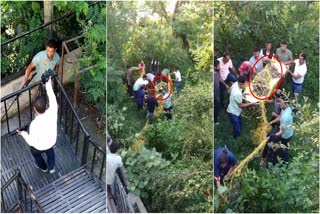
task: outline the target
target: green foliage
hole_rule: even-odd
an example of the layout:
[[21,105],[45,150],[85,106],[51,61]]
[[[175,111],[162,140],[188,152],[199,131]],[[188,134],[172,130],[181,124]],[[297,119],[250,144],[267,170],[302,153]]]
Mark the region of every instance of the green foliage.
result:
[[212,43],[213,9],[213,2],[192,2],[189,4],[185,4],[179,8],[180,11],[173,22],[176,34],[181,35],[187,35],[186,39],[188,43],[190,52],[195,63],[195,67],[197,71],[208,71],[212,62]]
[[163,156],[167,159],[172,159],[181,158],[183,154],[183,143],[185,139],[184,133],[184,126],[185,124],[178,120],[166,121],[168,120],[164,119],[156,123],[154,127],[149,128],[146,134],[148,141],[147,148],[156,148],[157,151],[162,153]]
[[[182,2],[176,5],[176,9],[173,15],[165,9],[168,2],[145,2],[141,4],[134,2],[108,2],[108,30],[107,35],[108,45],[108,129],[112,137],[118,139],[126,148],[138,140],[145,143],[141,153],[130,150],[123,150],[131,154],[132,159],[126,159],[125,164],[131,179],[131,189],[141,195],[145,206],[149,212],[212,212],[212,206],[212,136],[212,74],[208,72],[212,61],[211,39],[212,27],[212,16],[211,3],[204,3]],[[122,81],[127,65],[137,66],[142,59],[145,63],[148,72],[152,57],[156,57],[160,62],[160,70],[168,68],[172,71],[175,65],[179,65],[182,75],[184,88],[180,96],[174,94],[173,109],[173,117],[172,121],[167,121],[161,109],[154,125],[144,129],[146,111],[137,112],[135,103],[127,98]],[[160,167],[153,165],[159,160]],[[185,44],[185,38],[189,44],[188,48]],[[170,164],[165,164],[166,160],[170,160]],[[109,103],[113,105],[109,110]],[[128,107],[124,112],[123,107]],[[158,156],[154,159],[150,157]]]
[[287,167],[279,164],[274,167],[258,169],[259,168],[248,167],[241,177],[235,179],[231,191],[222,193],[223,197],[218,195],[215,199],[215,210],[219,212],[224,212],[228,207],[237,212],[316,212],[319,207],[319,152],[319,134],[313,130],[318,130],[318,119],[319,115],[317,111],[311,109],[315,106],[310,104],[306,96],[297,117],[295,117],[294,122],[295,133],[290,143],[289,147],[290,161]]
[[143,146],[139,152],[134,151],[130,148],[127,150],[123,150],[121,154],[122,157],[126,166],[126,172],[129,180],[129,184],[128,189],[132,191],[143,198],[148,198],[148,192],[152,189],[154,185],[160,181],[165,173],[166,168],[170,165],[170,162],[163,159],[161,154],[154,149],[153,150],[149,150],[144,147]]
[[213,212],[212,201],[212,196],[213,172],[207,169],[212,169],[212,165],[210,161],[208,164],[197,159],[190,159],[181,161],[171,166],[168,173],[161,179],[159,179],[155,187],[155,191],[153,195],[152,208],[156,212],[162,211],[163,212]]
[[[29,30],[31,30],[41,25],[42,24],[43,14],[39,12],[41,5],[37,2],[13,2],[1,1],[1,41],[4,42],[8,40]],[[7,45],[2,47],[1,56],[1,77],[3,78],[20,70],[25,66],[29,64],[33,56],[40,50],[44,49],[47,38],[47,34],[46,29],[43,29],[33,33],[28,37],[23,38],[15,41]],[[33,9],[30,9],[31,5]]]

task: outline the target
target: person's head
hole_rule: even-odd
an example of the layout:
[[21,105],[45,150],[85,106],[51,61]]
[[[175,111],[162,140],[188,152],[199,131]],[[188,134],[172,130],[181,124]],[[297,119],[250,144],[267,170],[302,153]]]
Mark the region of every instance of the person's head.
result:
[[275,96],[276,102],[280,102],[281,97],[281,93],[282,94],[280,89],[277,89],[276,94],[275,92]]
[[280,137],[274,134],[270,136],[268,141],[271,142],[275,143],[279,143],[280,139]]
[[286,40],[284,38],[280,43],[280,45],[281,51],[285,52],[287,48],[288,44]]
[[145,73],[142,78],[144,79],[142,80],[146,80],[147,79],[147,75]]
[[226,168],[228,163],[228,150],[225,148],[222,152],[218,159],[220,168]]
[[265,47],[267,51],[270,51],[272,47],[272,42],[270,40],[265,43]]
[[223,55],[223,61],[224,63],[228,63],[230,59],[230,54],[227,52],[226,51]]
[[301,65],[305,62],[306,58],[306,54],[304,53],[300,53],[299,56],[299,62]]
[[144,90],[146,86],[144,85],[146,84],[142,84],[140,87],[141,90]]
[[120,147],[121,146],[117,143],[113,142],[109,147],[111,153],[115,154],[119,149]]
[[215,60],[214,63],[214,71],[218,71],[216,72],[220,71],[220,62],[217,60]]
[[238,70],[240,73],[240,74],[247,73],[249,69],[249,65],[248,61],[244,61],[240,66]]
[[34,108],[37,114],[43,114],[46,110],[46,100],[45,98],[41,96],[42,97],[38,97],[35,99]]
[[255,47],[257,48],[254,48],[253,53],[254,58],[257,59],[259,58],[260,52],[259,48]]
[[279,100],[281,109],[286,109],[287,108],[287,104],[284,99],[280,98]]
[[127,69],[130,69],[131,66],[129,65],[127,65]]
[[245,89],[246,85],[247,79],[244,75],[239,75],[238,80],[238,84],[241,89]]
[[179,67],[177,66],[175,66],[175,71],[178,71],[179,69]]
[[57,45],[55,40],[51,39],[47,42],[46,47],[46,51],[47,57],[51,59],[52,57],[53,59],[54,53],[55,53],[57,49]]

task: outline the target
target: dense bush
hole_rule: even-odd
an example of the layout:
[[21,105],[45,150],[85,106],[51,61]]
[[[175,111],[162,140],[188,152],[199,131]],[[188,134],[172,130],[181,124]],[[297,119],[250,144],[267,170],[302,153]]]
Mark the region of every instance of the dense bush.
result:
[[235,212],[316,212],[319,208],[319,158],[319,135],[314,130],[318,130],[318,119],[319,115],[316,110],[310,109],[310,105],[305,97],[305,103],[301,108],[299,117],[294,120],[295,134],[291,141],[289,147],[290,161],[289,166],[277,165],[268,169],[247,168],[241,176],[235,179],[230,192],[226,189],[222,191],[220,197],[218,193],[215,197],[215,210],[223,212],[229,209]]

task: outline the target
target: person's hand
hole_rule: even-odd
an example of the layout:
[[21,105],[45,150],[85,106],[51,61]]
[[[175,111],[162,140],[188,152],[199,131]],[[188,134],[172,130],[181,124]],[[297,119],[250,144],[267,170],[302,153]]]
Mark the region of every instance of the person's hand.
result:
[[268,103],[273,103],[273,100],[267,100]]
[[17,134],[21,136],[22,135],[22,131],[18,130],[16,130]]
[[268,126],[272,126],[273,124],[274,123],[270,122],[269,121]]
[[230,178],[228,173],[227,176],[226,174],[223,180],[228,181]]
[[260,102],[252,102],[251,105],[255,105],[256,106],[260,105]]

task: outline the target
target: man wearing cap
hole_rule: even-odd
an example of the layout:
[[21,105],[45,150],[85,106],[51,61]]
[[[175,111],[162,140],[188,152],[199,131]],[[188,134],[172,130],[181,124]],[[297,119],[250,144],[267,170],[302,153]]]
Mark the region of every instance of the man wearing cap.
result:
[[292,110],[290,106],[282,99],[280,97],[279,102],[280,100],[280,105],[282,110],[280,115],[275,119],[270,122],[269,125],[275,124],[276,123],[280,121],[280,130],[275,134],[280,137],[281,137],[281,143],[287,146],[288,143],[291,139],[294,133],[293,125],[293,121]]
[[249,65],[249,61],[243,61],[239,68],[238,69],[239,73],[247,78],[248,81],[249,79],[249,71],[250,73]]

